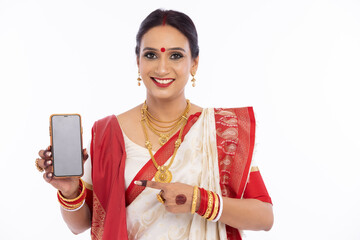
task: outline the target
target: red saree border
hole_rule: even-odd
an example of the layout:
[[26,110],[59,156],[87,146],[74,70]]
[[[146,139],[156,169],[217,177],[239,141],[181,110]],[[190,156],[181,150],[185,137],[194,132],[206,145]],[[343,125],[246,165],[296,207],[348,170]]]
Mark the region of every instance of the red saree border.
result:
[[125,204],[125,198],[124,194],[125,190],[124,174],[126,154],[124,146],[124,141],[121,129],[115,115],[111,115],[95,122],[92,131],[92,139],[90,148],[92,165],[93,193],[92,230],[92,235],[93,239],[127,239],[127,230]]
[[93,208],[92,208],[97,218],[92,221],[91,232],[91,236],[92,240],[101,240],[103,236],[104,232],[104,222],[106,214],[106,213],[100,202],[96,195],[97,194],[93,194]]
[[[141,169],[136,175],[126,190],[125,195],[126,202],[126,206],[130,205],[136,198],[144,189],[143,187],[135,185],[133,181],[142,180],[150,180],[154,177],[157,170],[153,164],[151,158]],[[163,165],[173,154],[174,150],[174,144],[179,134],[180,130],[175,134],[155,153],[154,157],[159,165]],[[198,112],[189,116],[188,121],[184,128],[183,132],[182,141],[185,136],[198,119],[202,112]]]
[[[220,186],[222,191],[222,195],[226,197],[241,198],[244,192],[249,173],[255,140],[255,119],[252,107],[245,107],[243,108],[223,108],[215,109],[216,138],[218,153],[218,159],[220,179]],[[230,226],[226,225],[227,236],[228,240],[242,240],[239,230]]]
[[[253,109],[252,107],[247,107],[249,115],[250,124],[249,143],[249,150],[245,168],[244,173],[241,180],[241,183],[238,190],[237,197],[237,198],[241,198],[245,189],[245,187],[249,174],[249,172],[252,160],[253,153],[255,142],[255,119]],[[235,113],[237,114],[238,117],[238,113],[239,109],[235,109]]]

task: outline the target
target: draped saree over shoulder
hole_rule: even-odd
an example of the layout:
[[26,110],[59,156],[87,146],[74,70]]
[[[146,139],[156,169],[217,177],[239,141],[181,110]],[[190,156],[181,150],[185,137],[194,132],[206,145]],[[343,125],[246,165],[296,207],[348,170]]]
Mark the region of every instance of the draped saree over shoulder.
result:
[[[242,198],[249,173],[251,162],[255,136],[255,121],[253,111],[251,107],[246,108],[226,109],[204,109],[202,113],[198,113],[191,116],[184,130],[184,140],[179,158],[190,159],[183,157],[187,154],[196,156],[202,163],[197,163],[200,169],[193,173],[199,177],[188,181],[187,177],[182,176],[180,170],[178,175],[174,174],[174,181],[192,183],[221,194],[226,197]],[[136,201],[146,194],[146,190],[131,183],[125,190],[124,172],[126,155],[123,136],[117,118],[113,115],[100,120],[95,123],[92,130],[91,152],[93,193],[92,204],[92,226],[91,231],[92,239],[136,239],[132,233],[132,229],[128,230],[128,224],[134,223],[129,213],[133,209],[137,210],[142,201]],[[209,222],[197,215],[185,214],[189,221],[188,239],[242,239],[238,230],[219,222],[215,223]],[[157,151],[155,156],[159,164],[163,164],[171,157],[177,133],[162,148]],[[142,167],[134,180],[152,179],[156,170],[149,157],[149,162]],[[196,142],[201,141],[195,148],[188,141]],[[199,233],[199,229],[204,232]]]

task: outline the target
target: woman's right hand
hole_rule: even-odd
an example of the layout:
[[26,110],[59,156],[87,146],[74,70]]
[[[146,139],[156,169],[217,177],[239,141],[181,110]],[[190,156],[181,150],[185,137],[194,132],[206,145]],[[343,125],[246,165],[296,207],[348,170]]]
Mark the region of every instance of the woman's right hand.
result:
[[[37,159],[37,164],[46,171],[43,175],[43,178],[54,187],[59,190],[64,197],[70,199],[76,198],[79,194],[79,177],[66,177],[56,178],[53,173],[53,161],[51,149],[51,145],[45,150],[40,150],[38,154],[40,158]],[[83,149],[83,162],[87,161],[88,156],[87,151],[86,149]]]

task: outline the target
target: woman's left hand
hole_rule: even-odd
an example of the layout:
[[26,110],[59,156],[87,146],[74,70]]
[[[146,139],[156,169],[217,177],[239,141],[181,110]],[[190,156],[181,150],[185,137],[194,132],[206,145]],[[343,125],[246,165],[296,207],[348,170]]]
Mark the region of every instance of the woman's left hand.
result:
[[[164,203],[166,210],[172,213],[187,213],[191,211],[191,208],[193,199],[194,187],[190,185],[185,184],[176,182],[174,183],[162,183],[153,181],[142,180],[138,181],[135,181],[135,184],[141,186],[148,187],[160,190],[159,195],[164,199]],[[198,191],[198,196],[196,210],[197,210],[200,204],[200,191]]]

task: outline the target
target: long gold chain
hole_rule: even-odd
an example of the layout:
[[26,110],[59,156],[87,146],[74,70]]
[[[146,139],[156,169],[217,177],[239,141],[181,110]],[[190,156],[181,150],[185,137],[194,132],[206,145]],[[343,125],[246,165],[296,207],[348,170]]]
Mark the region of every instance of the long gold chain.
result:
[[187,122],[187,117],[185,114],[187,114],[190,108],[190,103],[187,99],[187,107],[183,114],[181,117],[179,122],[182,123],[182,127],[181,127],[179,135],[176,141],[175,142],[174,152],[171,159],[169,164],[166,167],[165,165],[159,166],[156,161],[152,152],[152,145],[149,139],[146,127],[145,125],[147,118],[148,115],[146,115],[144,110],[145,108],[147,112],[147,107],[145,103],[144,104],[141,110],[142,116],[141,122],[143,130],[145,137],[145,145],[148,150],[151,157],[153,163],[157,170],[156,174],[155,175],[155,181],[160,182],[169,183],[172,179],[172,175],[169,169],[171,166],[173,162],[176,155],[177,151],[180,146],[182,141],[181,140],[184,128]]

